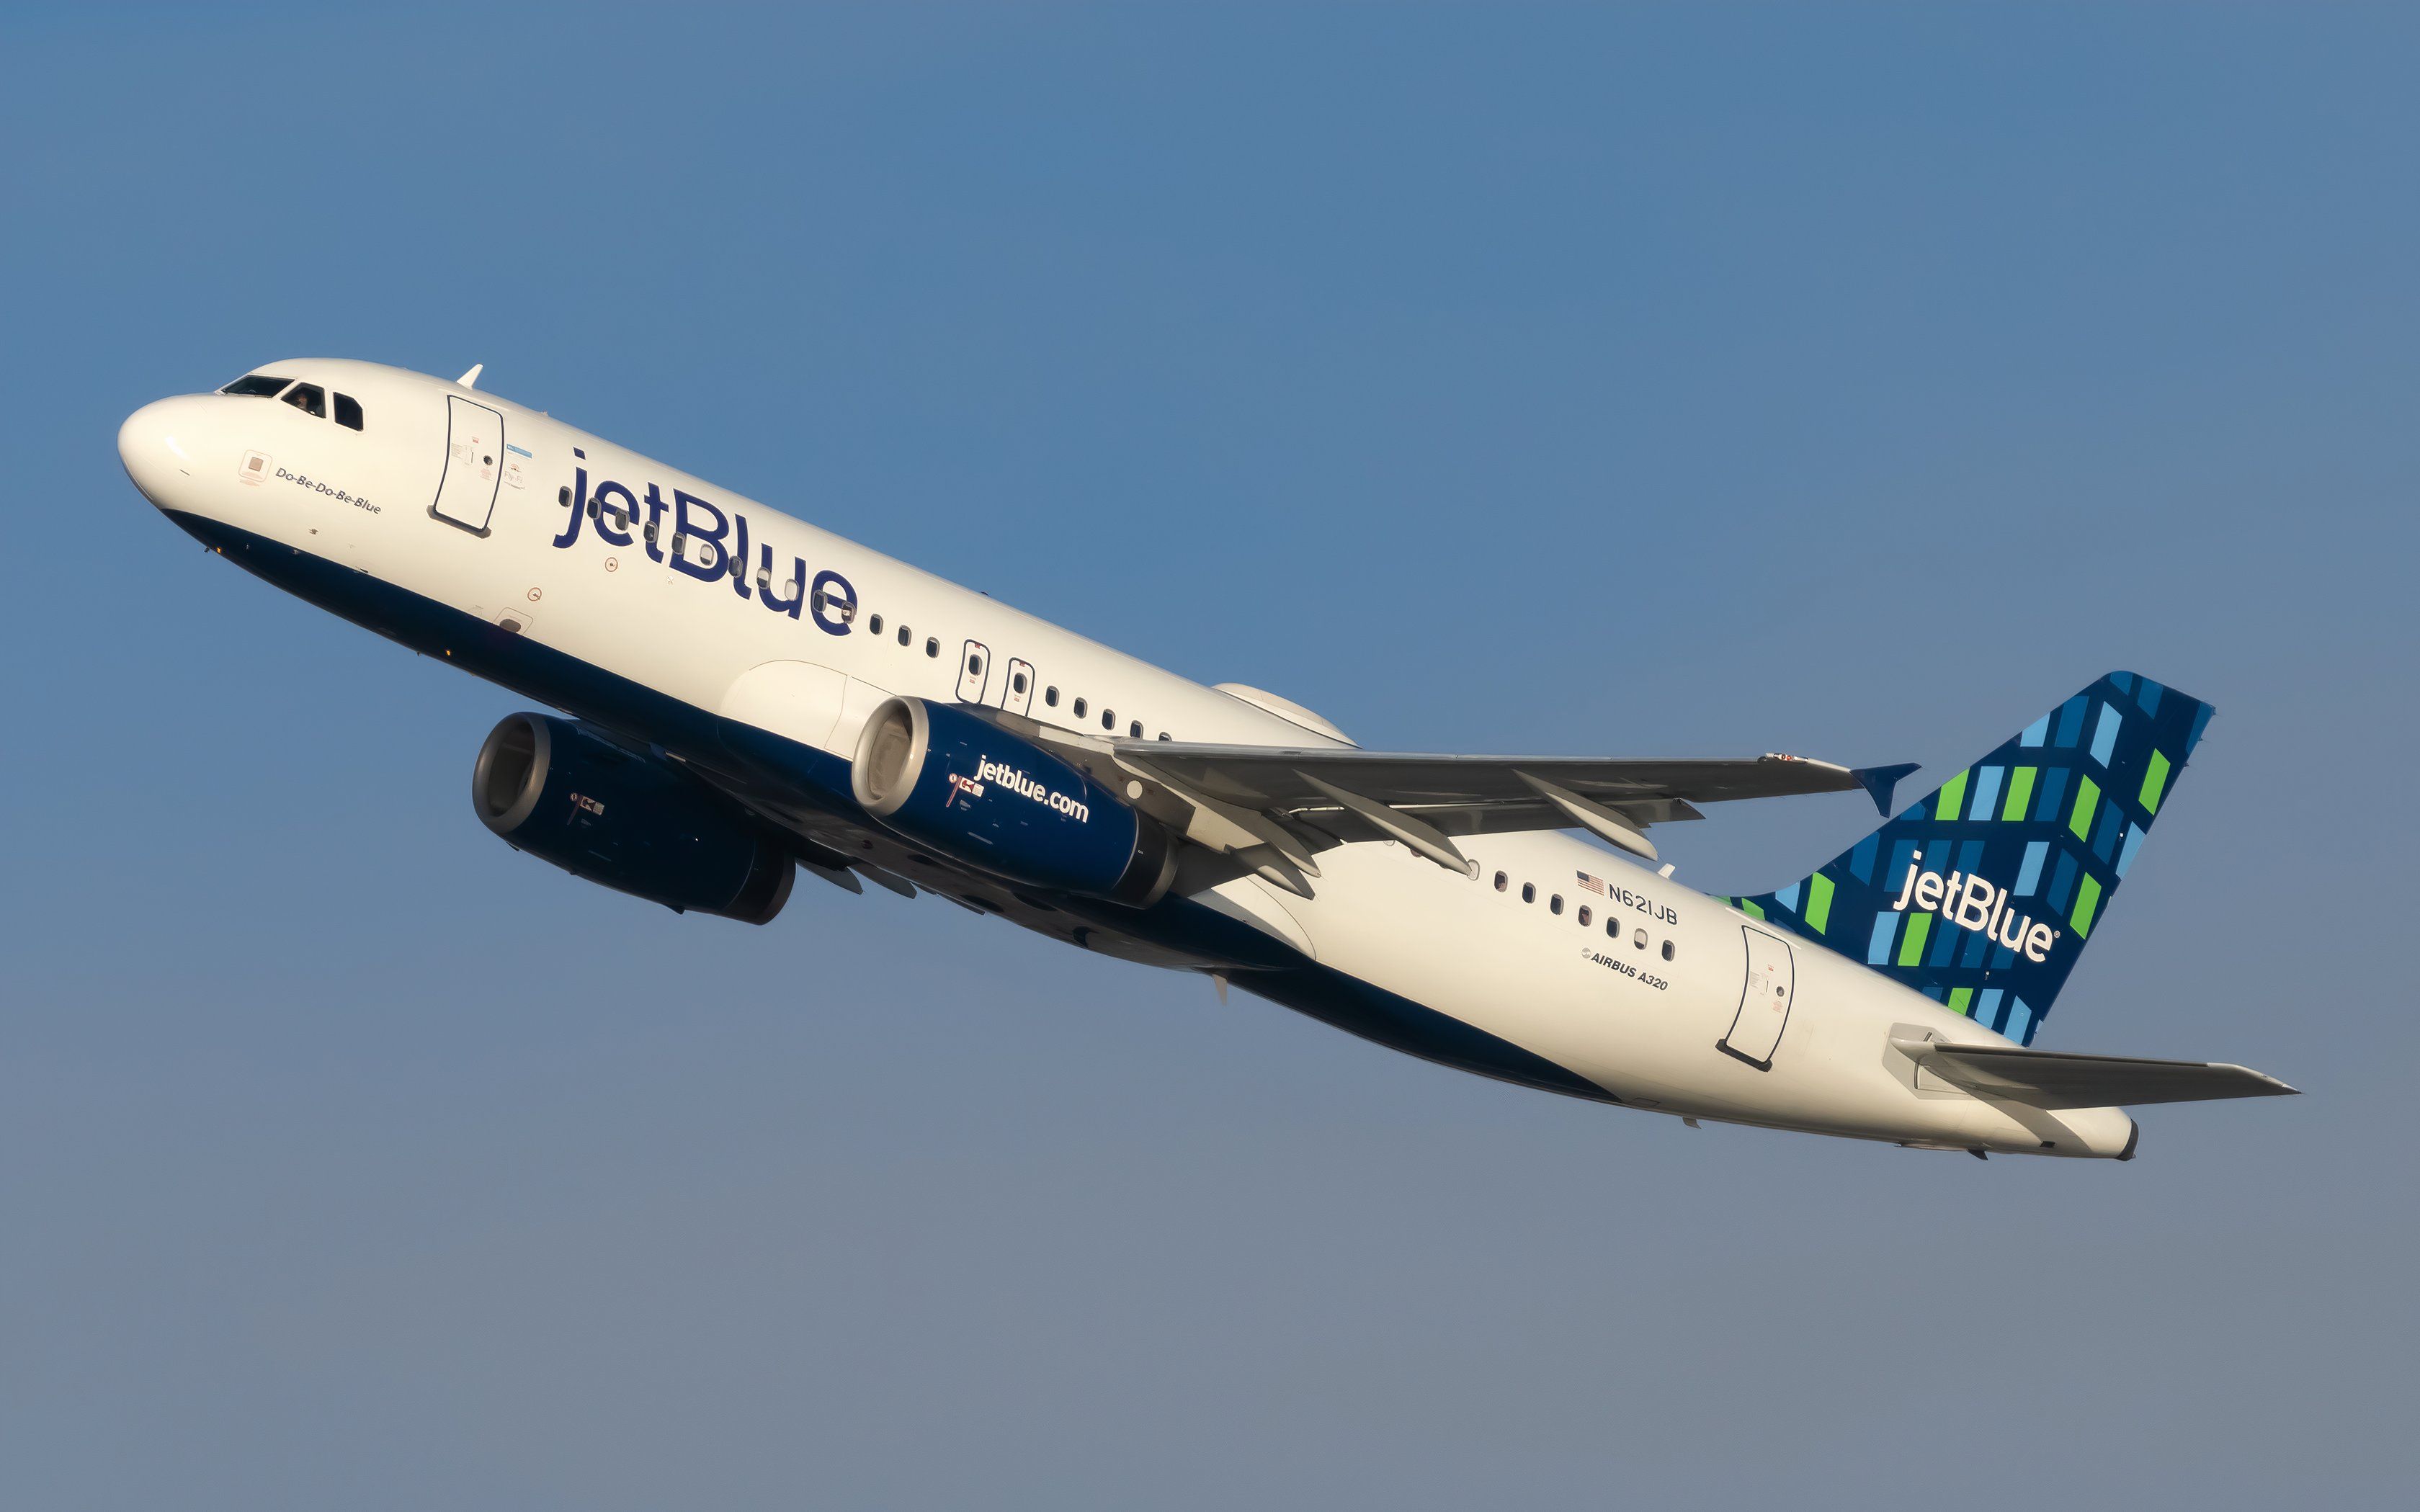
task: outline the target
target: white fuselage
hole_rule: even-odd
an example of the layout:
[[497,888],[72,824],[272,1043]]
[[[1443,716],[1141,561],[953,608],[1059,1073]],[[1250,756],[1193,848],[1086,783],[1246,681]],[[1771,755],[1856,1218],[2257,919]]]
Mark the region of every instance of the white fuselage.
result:
[[[594,718],[581,693],[589,675],[762,728],[847,759],[866,717],[890,694],[1001,706],[1073,732],[1295,748],[1339,742],[1330,726],[1280,700],[1193,683],[492,394],[376,363],[303,360],[258,370],[304,378],[360,403],[359,430],[267,398],[197,394],[158,402],[129,419],[120,439],[128,471],[153,503],[263,577],[310,557],[352,572],[369,596],[309,595],[437,656],[455,653],[442,625],[499,626],[579,671],[563,685],[516,682],[522,692]],[[1466,879],[1386,841],[1325,850],[1310,898],[1248,877],[1222,883],[1188,900],[1247,923],[1324,972],[1541,1058],[1623,1103],[1668,1113],[1962,1149],[2115,1157],[2129,1146],[2133,1122],[2116,1108],[2046,1113],[1935,1084],[1892,1045],[1893,1038],[2005,1045],[1993,1032],[1876,973],[1561,831],[1475,836],[1463,846],[1480,873]],[[1112,939],[986,888],[979,872],[938,873],[861,814],[783,814],[803,835],[1044,932],[1140,961],[1213,969],[1144,931]],[[747,522],[745,576],[710,576],[709,511],[728,549],[736,517]],[[1778,1026],[1763,1067],[1716,1047],[1728,1037],[1756,1041],[1755,1012]],[[407,632],[380,605],[424,604],[448,610]],[[686,494],[693,571],[671,561]],[[638,517],[617,526],[615,485],[628,491]],[[650,490],[662,505],[652,548],[646,534]],[[682,752],[661,729],[624,732]]]

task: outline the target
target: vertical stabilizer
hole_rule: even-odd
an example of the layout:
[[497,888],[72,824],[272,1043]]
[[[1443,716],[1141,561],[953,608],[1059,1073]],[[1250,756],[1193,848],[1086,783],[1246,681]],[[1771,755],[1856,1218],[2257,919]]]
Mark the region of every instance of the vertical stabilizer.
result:
[[2213,710],[2211,706],[2137,674],[2119,671],[2079,692],[1806,879],[1775,892],[1733,901],[1741,907],[1869,965],[2019,1042],[2029,1044],[2171,794]]

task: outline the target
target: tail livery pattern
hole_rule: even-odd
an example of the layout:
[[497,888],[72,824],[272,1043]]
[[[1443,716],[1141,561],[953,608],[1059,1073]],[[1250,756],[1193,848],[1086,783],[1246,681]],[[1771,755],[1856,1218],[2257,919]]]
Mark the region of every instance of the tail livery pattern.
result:
[[2098,680],[1803,881],[1773,893],[1733,900],[1745,913],[1778,924],[1890,975],[2017,1041],[2028,1045],[2127,872],[2213,712],[2211,706],[2134,673],[2118,671]]

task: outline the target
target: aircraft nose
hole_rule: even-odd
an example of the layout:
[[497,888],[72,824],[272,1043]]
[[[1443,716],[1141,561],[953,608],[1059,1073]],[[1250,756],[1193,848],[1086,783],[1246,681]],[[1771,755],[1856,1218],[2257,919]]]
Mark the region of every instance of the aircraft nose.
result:
[[190,475],[191,461],[175,437],[173,424],[178,404],[174,399],[151,402],[130,414],[121,425],[117,442],[120,459],[131,480],[154,504],[163,506],[178,475]]

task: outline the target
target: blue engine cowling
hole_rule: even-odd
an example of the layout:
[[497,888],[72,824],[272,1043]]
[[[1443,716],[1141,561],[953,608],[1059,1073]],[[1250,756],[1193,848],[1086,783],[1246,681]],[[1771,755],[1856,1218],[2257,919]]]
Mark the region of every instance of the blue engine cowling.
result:
[[899,834],[968,866],[1027,886],[1104,898],[1139,907],[1158,901],[1174,874],[1175,846],[1166,829],[1078,769],[1041,748],[963,710],[912,697],[893,697],[875,711],[860,738],[850,774],[854,795],[868,812]]
[[793,852],[782,837],[672,762],[625,747],[577,722],[533,714],[515,714],[499,722],[480,749],[473,770],[473,808],[483,824],[507,842],[586,880],[682,911],[695,910],[758,925],[773,919],[786,902],[796,874]]

